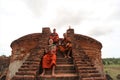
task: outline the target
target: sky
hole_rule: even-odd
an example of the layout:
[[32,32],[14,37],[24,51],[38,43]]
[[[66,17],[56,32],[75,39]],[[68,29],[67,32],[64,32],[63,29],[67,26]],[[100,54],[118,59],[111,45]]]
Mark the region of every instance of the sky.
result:
[[7,56],[11,55],[11,51],[10,44],[15,40],[25,35],[35,33],[41,33],[43,27],[50,27],[51,32],[53,28],[56,28],[57,32],[61,38],[63,34],[69,27],[73,28],[75,33],[85,35],[95,39],[101,42],[103,47],[101,51],[102,51],[102,58],[120,58],[120,0],[0,0],[0,55],[7,55]]

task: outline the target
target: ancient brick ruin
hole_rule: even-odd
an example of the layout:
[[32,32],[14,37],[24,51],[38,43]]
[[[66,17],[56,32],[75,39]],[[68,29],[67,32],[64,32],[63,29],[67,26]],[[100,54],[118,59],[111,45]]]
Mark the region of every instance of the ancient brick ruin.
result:
[[2,79],[3,80],[3,77],[5,80],[6,76],[10,62],[10,57],[8,57],[4,55],[3,55],[1,56],[0,57],[0,80]]
[[73,46],[72,49],[72,57],[74,58],[67,59],[63,58],[61,54],[57,54],[57,63],[55,73],[56,73],[56,77],[52,77],[50,74],[51,72],[49,69],[46,73],[46,75],[42,76],[40,76],[41,70],[41,59],[44,53],[44,50],[43,50],[48,44],[48,39],[51,32],[50,28],[48,27],[46,27],[42,29],[42,33],[35,33],[26,35],[16,40],[11,43],[12,53],[10,61],[9,70],[8,69],[6,80],[105,80],[103,69],[103,66],[101,56],[101,52],[102,44],[98,41],[90,37],[83,35],[74,33],[74,29],[69,29],[66,31],[69,37],[71,37]]

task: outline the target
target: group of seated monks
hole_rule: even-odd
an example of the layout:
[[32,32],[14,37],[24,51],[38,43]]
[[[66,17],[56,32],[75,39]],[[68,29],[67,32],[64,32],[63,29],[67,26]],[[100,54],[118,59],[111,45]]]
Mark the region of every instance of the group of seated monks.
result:
[[51,34],[48,41],[49,45],[48,43],[48,47],[45,51],[45,53],[42,59],[42,65],[43,71],[41,75],[41,76],[45,74],[45,69],[47,68],[48,69],[52,69],[52,76],[55,76],[55,72],[54,74],[55,70],[56,62],[56,58],[57,50],[58,50],[63,53],[65,59],[66,58],[71,58],[70,55],[70,54],[72,50],[72,46],[70,38],[68,38],[66,33],[64,33],[63,37],[64,35],[64,38],[59,45],[60,40],[59,42],[59,37],[57,33],[56,34],[56,29],[53,29],[53,33],[51,33]]

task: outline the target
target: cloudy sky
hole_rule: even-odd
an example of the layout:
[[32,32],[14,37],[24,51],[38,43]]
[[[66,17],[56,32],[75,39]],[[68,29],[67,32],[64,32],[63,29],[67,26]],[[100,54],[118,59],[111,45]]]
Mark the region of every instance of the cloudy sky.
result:
[[0,0],[0,55],[7,55],[7,56],[11,55],[11,50],[10,46],[11,42],[25,35],[33,33],[41,33],[41,32],[42,27],[50,27],[51,29],[56,28],[59,35],[62,37],[62,35],[69,27],[74,28],[75,32],[75,33],[80,34],[86,35],[96,39],[97,40],[101,42],[103,46],[102,51],[102,58],[113,57],[111,58],[116,57],[116,58],[120,57],[120,0]]

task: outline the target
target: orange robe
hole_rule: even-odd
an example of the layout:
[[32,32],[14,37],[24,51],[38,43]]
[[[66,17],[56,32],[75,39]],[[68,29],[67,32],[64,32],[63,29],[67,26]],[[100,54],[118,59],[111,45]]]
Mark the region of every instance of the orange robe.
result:
[[51,54],[50,50],[48,53],[47,53],[43,56],[42,65],[43,68],[52,68],[53,65],[56,65],[56,54],[54,53]]
[[61,45],[60,44],[59,48],[61,52],[64,52],[65,51],[65,47]]
[[70,38],[64,38],[62,42],[61,41],[62,45],[59,46],[60,51],[64,52],[68,50],[71,50],[72,49],[72,45],[70,40],[68,39]]
[[49,38],[53,40],[54,43],[57,43],[59,41],[59,37],[57,33],[52,33]]

